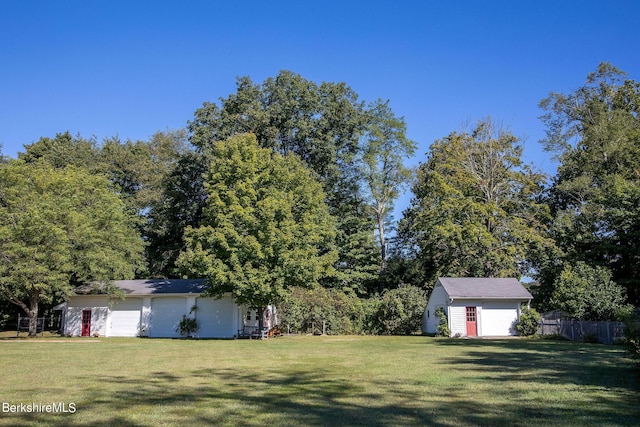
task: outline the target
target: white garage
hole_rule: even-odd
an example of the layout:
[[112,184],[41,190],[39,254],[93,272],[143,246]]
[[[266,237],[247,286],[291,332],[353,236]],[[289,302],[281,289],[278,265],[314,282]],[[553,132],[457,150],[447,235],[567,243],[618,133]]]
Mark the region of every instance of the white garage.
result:
[[504,336],[515,335],[515,324],[519,318],[519,312],[520,302],[484,301],[481,307],[479,321],[482,327],[481,332],[482,336]]
[[[204,280],[166,279],[156,280],[132,280],[114,281],[113,284],[125,294],[124,299],[109,299],[104,292],[104,288],[98,285],[89,285],[77,289],[76,294],[58,308],[63,311],[62,332],[69,336],[147,337],[160,338],[175,338],[181,336],[177,328],[184,315],[197,321],[198,329],[193,336],[197,338],[233,338],[248,327],[257,329],[257,321],[246,315],[251,311],[244,307],[238,306],[230,294],[218,299],[202,297],[208,286]],[[275,318],[264,323],[270,327],[278,326],[274,322]]]
[[219,299],[209,298],[197,298],[197,309],[195,316],[199,326],[196,336],[201,337],[219,337],[232,338],[238,331],[238,314],[231,296]]
[[517,335],[514,327],[520,316],[522,306],[529,306],[532,296],[516,278],[439,278],[429,298],[422,320],[422,332],[431,334],[436,332],[440,320],[436,314],[437,309],[442,309],[446,315],[446,320],[451,336],[504,336]]
[[187,298],[183,297],[156,297],[151,300],[151,313],[149,317],[148,328],[148,337],[180,337],[178,330],[178,326],[182,316],[188,314],[190,309],[187,304]]
[[113,302],[109,313],[110,319],[109,324],[109,330],[106,335],[117,337],[137,337],[140,333],[140,326],[142,310],[143,298],[127,298],[127,299]]

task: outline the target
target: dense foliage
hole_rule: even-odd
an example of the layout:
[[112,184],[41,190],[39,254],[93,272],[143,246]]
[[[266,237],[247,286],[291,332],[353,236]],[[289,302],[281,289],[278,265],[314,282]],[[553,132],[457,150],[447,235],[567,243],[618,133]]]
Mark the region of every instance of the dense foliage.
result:
[[407,285],[394,289],[386,290],[380,298],[375,315],[375,323],[377,333],[399,335],[409,335],[420,331],[421,327],[421,322],[427,300],[425,291],[422,288]]
[[634,313],[626,319],[624,333],[625,338],[628,351],[632,358],[636,360],[636,362],[640,364],[640,316]]
[[111,186],[105,177],[91,174],[85,169],[74,166],[55,168],[42,161],[31,164],[15,161],[0,167],[0,296],[19,306],[30,318],[30,336],[35,336],[38,305],[42,302],[53,302],[72,294],[76,286],[96,281],[107,282],[117,279],[132,278],[142,263],[142,239],[135,230],[135,218]]
[[627,288],[632,303],[640,303],[640,201],[640,83],[629,79],[624,73],[607,63],[601,63],[595,72],[589,74],[585,85],[568,94],[551,93],[540,105],[547,112],[542,118],[547,127],[546,148],[556,154],[560,164],[551,189],[550,205],[555,213],[554,238],[565,253],[566,259],[604,267],[611,270],[613,281]]
[[400,233],[408,245],[419,249],[418,257],[428,270],[430,283],[440,276],[465,277],[519,277],[533,272],[532,263],[546,247],[554,245],[546,233],[546,225],[550,219],[548,207],[540,201],[545,178],[522,163],[522,148],[513,134],[498,129],[490,119],[479,123],[471,133],[453,133],[431,145],[428,160],[420,165],[417,181],[413,189],[414,197],[400,225]]
[[[346,83],[315,83],[287,70],[256,84],[248,76],[237,79],[235,93],[198,107],[186,129],[158,132],[144,142],[108,138],[102,142],[62,133],[26,145],[17,162],[0,155],[0,296],[33,315],[39,303],[58,303],[81,282],[129,277],[207,277],[214,295],[232,291],[238,300],[257,309],[281,300],[285,321],[293,330],[332,333],[413,334],[431,288],[438,276],[531,277],[536,310],[559,309],[578,319],[607,319],[624,317],[640,299],[640,83],[605,62],[587,77],[585,85],[567,94],[552,93],[540,103],[547,134],[542,143],[559,161],[558,173],[550,179],[524,163],[522,141],[490,118],[434,141],[416,171],[406,166],[406,159],[414,154],[416,143],[407,137],[407,123],[393,112],[388,101],[363,102]],[[394,202],[411,181],[413,197],[393,236],[394,222],[390,215]]]
[[584,320],[613,320],[622,318],[629,310],[626,301],[625,289],[613,282],[611,272],[600,266],[592,267],[579,260],[575,266],[567,265],[557,278],[554,284],[554,289],[550,302],[552,308],[562,310],[568,317]]
[[449,337],[451,334],[448,322],[448,316],[443,308],[437,308],[435,311],[435,315],[439,320],[437,327],[437,336]]
[[218,297],[229,291],[239,303],[262,311],[270,303],[278,303],[283,300],[287,288],[293,286],[311,287],[330,274],[337,255],[333,247],[335,236],[335,222],[329,213],[322,188],[301,161],[294,154],[282,155],[266,148],[259,148],[254,134],[243,134],[218,142],[212,148],[212,160],[205,177],[205,188],[208,196],[201,224],[196,228],[188,227],[185,232],[186,250],[179,255],[178,263],[187,277],[203,277],[209,280],[211,294]]
[[541,321],[541,316],[535,309],[526,307],[522,309],[519,320],[515,326],[515,330],[519,336],[531,336],[536,334],[540,325]]
[[312,289],[294,288],[280,308],[283,323],[289,332],[321,334],[381,334],[408,335],[420,332],[420,326],[426,300],[424,289],[410,286],[403,286],[397,289],[388,290],[381,295],[376,295],[366,299],[360,298],[352,291],[347,292],[319,287]]

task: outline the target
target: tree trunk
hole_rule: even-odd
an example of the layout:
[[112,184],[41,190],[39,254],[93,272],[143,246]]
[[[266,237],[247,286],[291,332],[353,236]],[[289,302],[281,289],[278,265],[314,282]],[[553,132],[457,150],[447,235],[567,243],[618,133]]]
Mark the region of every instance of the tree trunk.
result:
[[376,213],[378,225],[379,239],[380,243],[381,259],[381,266],[380,271],[382,272],[386,271],[387,263],[386,244],[384,230],[384,212],[379,210]]
[[258,329],[260,336],[261,339],[262,337],[262,333],[264,326],[264,313],[266,309],[266,307],[260,307],[257,309],[258,319]]
[[38,304],[38,297],[33,294],[30,298],[30,305],[29,309],[27,313],[29,317],[29,337],[37,337],[37,326]]
[[39,292],[35,292],[30,294],[29,298],[30,306],[28,306],[22,301],[15,296],[12,292],[5,288],[3,290],[8,293],[9,297],[9,302],[13,303],[22,309],[27,315],[29,319],[29,337],[35,337],[37,334],[37,320],[38,310]]

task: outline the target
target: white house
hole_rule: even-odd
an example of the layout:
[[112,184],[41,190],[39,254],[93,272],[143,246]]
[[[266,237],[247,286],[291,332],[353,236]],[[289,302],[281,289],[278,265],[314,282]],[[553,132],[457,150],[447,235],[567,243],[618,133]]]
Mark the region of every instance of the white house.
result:
[[439,320],[435,313],[436,309],[441,308],[445,311],[451,336],[505,336],[516,335],[514,327],[520,316],[522,304],[528,306],[533,297],[516,278],[439,278],[429,298],[422,320],[422,333],[436,333]]
[[[125,294],[125,299],[111,299],[94,286],[86,286],[77,290],[75,295],[59,308],[63,311],[62,331],[65,335],[74,336],[141,337],[180,337],[178,325],[184,314],[197,320],[198,330],[192,335],[197,338],[232,338],[249,334],[258,328],[258,320],[256,311],[236,304],[230,294],[218,299],[201,296],[206,288],[205,280],[163,279],[156,280],[130,280],[114,281],[113,284]],[[268,329],[277,325],[277,314],[274,306],[269,306],[264,315],[264,326]]]

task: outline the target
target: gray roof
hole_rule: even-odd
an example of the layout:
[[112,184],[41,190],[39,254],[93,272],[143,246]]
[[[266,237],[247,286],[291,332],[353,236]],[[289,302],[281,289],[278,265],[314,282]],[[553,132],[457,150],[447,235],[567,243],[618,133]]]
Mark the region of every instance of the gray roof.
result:
[[439,278],[438,281],[444,288],[450,298],[467,298],[490,299],[515,299],[528,300],[533,298],[532,296],[517,279],[513,278]]
[[[111,282],[118,288],[128,295],[147,295],[170,294],[199,294],[203,292],[208,288],[205,279],[142,279],[140,280],[118,280]],[[99,294],[104,293],[104,287],[96,284],[91,284],[77,288],[76,293],[85,295],[90,294]]]

